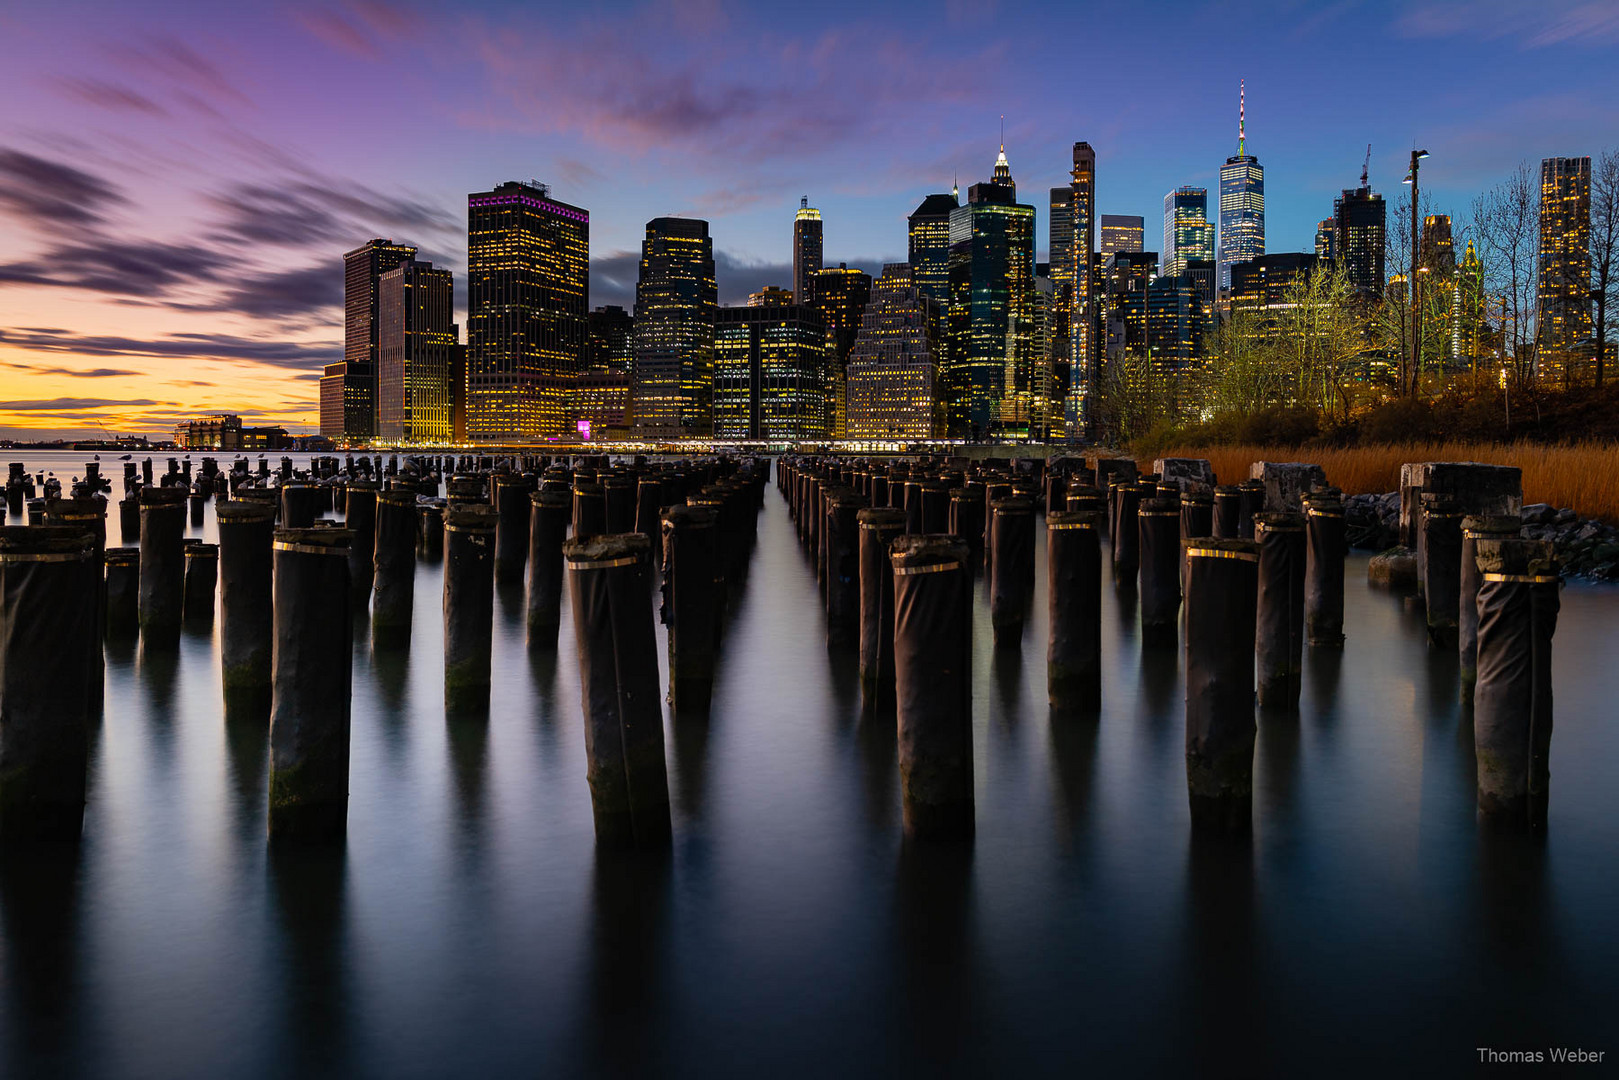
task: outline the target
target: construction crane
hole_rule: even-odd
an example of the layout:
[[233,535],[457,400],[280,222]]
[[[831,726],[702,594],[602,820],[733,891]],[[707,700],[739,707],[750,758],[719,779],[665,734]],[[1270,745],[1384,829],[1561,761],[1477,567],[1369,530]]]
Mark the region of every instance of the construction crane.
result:
[[1362,189],[1369,189],[1369,165],[1372,147],[1371,144],[1368,144],[1361,174],[1361,183],[1360,185]]

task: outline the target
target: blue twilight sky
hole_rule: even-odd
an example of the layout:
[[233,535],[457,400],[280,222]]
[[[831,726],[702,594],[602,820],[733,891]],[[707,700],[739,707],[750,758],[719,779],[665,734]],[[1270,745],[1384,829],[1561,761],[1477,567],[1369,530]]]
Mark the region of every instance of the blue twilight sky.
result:
[[1148,248],[1159,247],[1163,193],[1182,183],[1215,187],[1219,165],[1235,148],[1238,79],[1248,80],[1249,148],[1266,167],[1268,250],[1307,250],[1338,189],[1355,184],[1369,142],[1372,185],[1394,200],[1413,143],[1433,152],[1422,177],[1438,208],[1464,218],[1471,198],[1523,160],[1596,153],[1619,143],[1619,2],[1006,4],[997,0],[753,5],[710,0],[642,4],[65,2],[0,7],[0,69],[6,72],[6,108],[0,112],[0,431],[159,430],[184,413],[213,408],[313,429],[319,366],[340,353],[341,251],[377,234],[412,243],[459,275],[464,267],[465,194],[510,178],[536,178],[592,213],[592,303],[632,302],[637,248],[646,219],[670,213],[708,217],[719,257],[722,301],[789,278],[791,219],[801,193],[824,212],[826,259],[872,269],[905,256],[905,217],[925,194],[988,176],[1004,114],[1007,152],[1022,198],[1039,206],[1040,248],[1046,248],[1046,188],[1066,181],[1071,142],[1084,138],[1098,150],[1099,211],[1145,216]]

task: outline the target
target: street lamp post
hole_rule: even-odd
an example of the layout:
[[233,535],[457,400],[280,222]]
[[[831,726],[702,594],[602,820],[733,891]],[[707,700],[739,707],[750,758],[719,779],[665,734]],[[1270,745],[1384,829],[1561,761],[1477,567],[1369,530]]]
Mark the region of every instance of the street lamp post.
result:
[[1418,176],[1420,160],[1430,155],[1427,151],[1414,149],[1411,153],[1410,171],[1404,182],[1411,184],[1411,243],[1410,266],[1411,346],[1408,387],[1402,387],[1402,391],[1414,394],[1419,373],[1421,317],[1420,309],[1419,268],[1421,243]]

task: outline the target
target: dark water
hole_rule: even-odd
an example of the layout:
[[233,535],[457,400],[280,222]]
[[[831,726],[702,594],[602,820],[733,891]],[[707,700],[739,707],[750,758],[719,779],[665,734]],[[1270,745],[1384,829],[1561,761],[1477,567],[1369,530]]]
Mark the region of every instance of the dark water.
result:
[[349,835],[345,851],[273,857],[265,848],[266,723],[223,714],[213,639],[188,635],[177,656],[108,655],[105,718],[94,740],[84,840],[76,852],[7,852],[0,860],[0,1076],[882,1075],[903,1074],[1448,1075],[1477,1069],[1477,1049],[1581,1045],[1619,1057],[1619,785],[1619,592],[1568,587],[1554,649],[1558,680],[1549,834],[1539,842],[1478,833],[1470,727],[1457,703],[1456,661],[1427,653],[1421,623],[1396,597],[1366,589],[1363,558],[1351,563],[1345,651],[1308,653],[1302,714],[1260,725],[1252,840],[1195,844],[1188,831],[1178,655],[1141,652],[1132,611],[1105,594],[1105,708],[1098,722],[1055,721],[1044,706],[1044,611],[1032,621],[1021,657],[996,656],[981,595],[974,676],[978,837],[971,846],[913,850],[902,845],[893,731],[862,726],[852,660],[827,657],[813,576],[774,487],[768,489],[747,594],[730,627],[711,720],[665,729],[677,835],[669,857],[599,857],[594,848],[569,615],[555,660],[532,660],[524,646],[520,594],[497,602],[495,681],[488,723],[446,722],[441,685],[440,573],[420,567],[409,659],[374,652],[356,624]]

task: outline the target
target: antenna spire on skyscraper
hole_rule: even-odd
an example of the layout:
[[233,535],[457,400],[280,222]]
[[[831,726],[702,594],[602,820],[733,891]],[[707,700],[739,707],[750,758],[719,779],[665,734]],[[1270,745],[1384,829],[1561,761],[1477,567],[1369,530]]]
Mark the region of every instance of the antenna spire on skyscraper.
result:
[[1245,156],[1245,79],[1239,81],[1239,139],[1237,157]]

